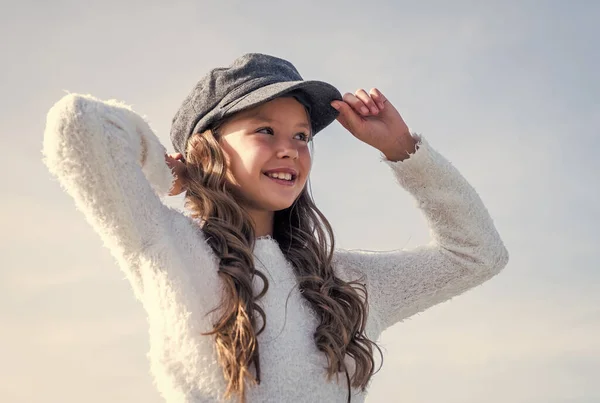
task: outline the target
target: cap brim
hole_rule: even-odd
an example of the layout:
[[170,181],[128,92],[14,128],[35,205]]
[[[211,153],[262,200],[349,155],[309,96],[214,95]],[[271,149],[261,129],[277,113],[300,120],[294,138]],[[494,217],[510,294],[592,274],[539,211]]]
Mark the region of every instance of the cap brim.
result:
[[339,112],[330,105],[332,101],[342,99],[341,93],[333,86],[327,83],[319,81],[293,81],[289,82],[282,82],[276,83],[259,88],[255,90],[226,106],[226,110],[223,117],[254,107],[296,90],[302,91],[306,96],[306,100],[310,106],[310,117],[314,135],[333,122],[338,116]]

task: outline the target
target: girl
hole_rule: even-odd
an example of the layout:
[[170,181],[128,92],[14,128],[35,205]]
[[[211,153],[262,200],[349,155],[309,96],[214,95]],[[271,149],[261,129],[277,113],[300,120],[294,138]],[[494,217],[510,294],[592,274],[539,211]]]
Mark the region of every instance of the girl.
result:
[[[81,95],[67,95],[49,111],[44,140],[45,162],[101,236],[130,280],[135,293],[149,314],[151,367],[158,389],[167,401],[192,403],[224,401],[275,402],[363,402],[375,368],[375,342],[385,328],[486,281],[507,265],[506,251],[480,198],[453,166],[429,146],[423,137],[412,135],[396,109],[378,89],[342,95],[331,85],[316,81],[303,81],[293,65],[283,59],[250,53],[236,60],[230,67],[213,69],[194,88],[173,119],[171,137],[176,153],[169,156],[145,120],[123,104]],[[310,145],[315,135],[336,118],[352,135],[380,151],[402,186],[413,195],[431,226],[433,242],[411,251],[372,252],[335,250],[331,227],[312,201],[306,185],[311,166]],[[186,191],[187,216],[163,204],[158,196]]]

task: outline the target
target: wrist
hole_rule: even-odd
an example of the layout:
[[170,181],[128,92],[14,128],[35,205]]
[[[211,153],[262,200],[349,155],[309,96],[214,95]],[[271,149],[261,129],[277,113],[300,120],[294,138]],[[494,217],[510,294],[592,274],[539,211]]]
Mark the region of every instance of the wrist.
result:
[[381,148],[380,150],[387,160],[394,162],[402,161],[410,157],[410,155],[415,153],[417,148],[417,140],[409,133],[398,137],[396,141],[392,144],[385,148]]

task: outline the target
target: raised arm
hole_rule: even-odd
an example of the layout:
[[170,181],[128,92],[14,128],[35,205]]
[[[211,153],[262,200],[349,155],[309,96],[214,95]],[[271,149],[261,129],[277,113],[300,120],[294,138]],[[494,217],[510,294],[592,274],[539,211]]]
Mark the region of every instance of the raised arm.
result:
[[48,114],[43,146],[44,161],[52,174],[56,176],[63,187],[74,198],[77,208],[82,211],[87,219],[98,233],[136,286],[140,280],[134,264],[135,258],[143,249],[151,247],[164,235],[164,230],[178,213],[163,204],[157,195],[168,194],[173,179],[170,170],[165,163],[165,149],[144,119],[135,113],[128,107],[115,101],[104,102],[90,96],[70,94],[64,97],[53,106]]
[[381,151],[392,168],[399,183],[412,194],[428,221],[433,239],[430,244],[411,251],[371,252],[363,251],[336,251],[334,265],[342,276],[353,279],[364,277],[369,297],[369,311],[378,319],[380,331],[407,317],[459,294],[485,281],[500,271],[507,264],[508,254],[485,207],[476,192],[450,163],[430,147],[424,139],[412,135],[399,113],[378,89],[372,89],[368,95],[364,90],[359,90],[354,94],[344,94],[344,101],[335,101],[332,105],[341,112],[338,119],[355,137]]
[[355,278],[364,275],[369,296],[370,311],[378,317],[381,331],[397,322],[457,295],[488,280],[500,271],[507,264],[508,254],[483,203],[475,191],[450,163],[421,139],[416,152],[409,158],[401,162],[388,162],[401,186],[411,193],[426,218],[431,230],[432,242],[412,250],[402,250],[383,252],[336,250],[335,259],[336,268]]

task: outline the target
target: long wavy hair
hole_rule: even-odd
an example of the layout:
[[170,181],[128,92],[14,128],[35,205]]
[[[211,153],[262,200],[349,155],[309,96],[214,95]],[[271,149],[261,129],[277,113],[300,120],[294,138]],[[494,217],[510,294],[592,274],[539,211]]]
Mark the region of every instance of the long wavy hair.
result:
[[[255,266],[253,256],[255,234],[250,216],[239,203],[231,189],[226,157],[219,143],[219,129],[224,122],[222,121],[205,132],[193,135],[189,140],[186,152],[186,206],[201,224],[207,242],[219,258],[218,274],[224,283],[224,292],[221,303],[212,312],[220,309],[220,318],[213,326],[213,330],[203,335],[214,335],[217,354],[227,385],[225,399],[237,394],[241,403],[246,402],[246,385],[260,383],[261,377],[258,336],[264,330],[267,317],[257,302],[268,290],[268,279]],[[310,303],[320,322],[314,333],[314,340],[318,349],[326,355],[328,361],[327,376],[328,381],[343,372],[347,378],[348,403],[351,399],[351,387],[360,388],[363,392],[375,371],[373,352],[375,347],[381,355],[381,349],[365,335],[368,308],[366,287],[358,281],[346,282],[336,276],[332,267],[334,238],[331,226],[317,207],[306,187],[292,206],[284,210],[275,212],[273,237],[293,267],[301,294]],[[252,282],[257,275],[265,285],[259,294],[254,296]],[[355,370],[351,376],[344,362],[346,354],[354,360]],[[257,325],[259,315],[263,326]]]

